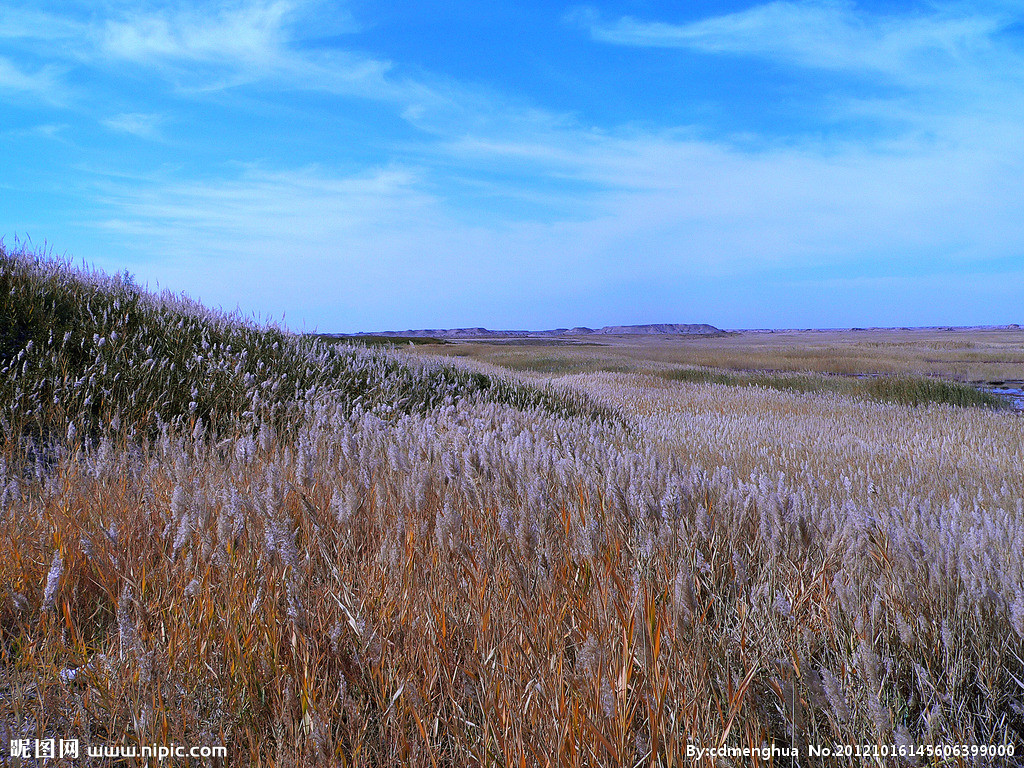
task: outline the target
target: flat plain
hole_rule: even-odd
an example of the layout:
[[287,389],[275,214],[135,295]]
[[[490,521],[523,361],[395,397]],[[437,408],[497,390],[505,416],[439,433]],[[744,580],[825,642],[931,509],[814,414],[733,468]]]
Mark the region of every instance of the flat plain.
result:
[[721,336],[645,335],[606,336],[579,342],[569,337],[462,342],[426,348],[428,352],[477,359],[514,369],[556,373],[599,371],[659,371],[681,366],[696,366],[739,371],[782,372],[811,372],[844,375],[908,374],[933,376],[971,383],[1024,380],[1024,329],[1003,328],[791,330],[739,332]]

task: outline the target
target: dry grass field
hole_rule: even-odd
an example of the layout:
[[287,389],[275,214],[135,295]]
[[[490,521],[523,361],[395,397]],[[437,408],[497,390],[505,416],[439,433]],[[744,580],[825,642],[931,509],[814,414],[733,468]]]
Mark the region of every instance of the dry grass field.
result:
[[[905,346],[823,339],[802,364],[797,336],[754,352],[732,336],[704,347],[648,341],[597,348],[447,345],[431,351],[481,357],[454,365],[435,355],[325,345],[207,311],[175,297],[146,295],[126,281],[4,252],[0,272],[0,428],[0,547],[0,736],[9,739],[79,738],[86,744],[227,746],[229,765],[499,766],[1018,765],[1024,738],[1024,420],[1007,409],[928,402],[913,405],[820,387],[745,386],[661,375],[689,365],[821,372],[841,349],[858,350],[846,373],[959,374],[919,367],[943,354],[941,365],[996,365],[966,358],[977,351],[1020,378],[1021,351],[1008,332],[969,347]],[[589,361],[529,375],[495,367],[577,354]],[[813,749],[840,746],[851,754],[821,758]]]
[[473,358],[514,369],[553,373],[603,371],[654,371],[695,366],[737,371],[832,373],[844,375],[903,374],[934,376],[962,382],[1024,381],[1024,329],[874,329],[854,330],[747,332],[711,337],[659,336],[604,336],[578,343],[567,339],[462,343],[430,348],[431,353]]

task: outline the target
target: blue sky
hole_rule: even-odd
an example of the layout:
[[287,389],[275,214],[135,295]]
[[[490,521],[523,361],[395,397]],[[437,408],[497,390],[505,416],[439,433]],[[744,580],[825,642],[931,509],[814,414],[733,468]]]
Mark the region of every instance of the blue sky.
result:
[[707,322],[730,328],[1024,323],[1024,2],[654,2],[555,3],[250,0],[216,3],[5,1],[0,9],[0,233],[9,247],[16,237],[147,283],[307,329],[339,331],[469,326],[527,328],[660,322]]

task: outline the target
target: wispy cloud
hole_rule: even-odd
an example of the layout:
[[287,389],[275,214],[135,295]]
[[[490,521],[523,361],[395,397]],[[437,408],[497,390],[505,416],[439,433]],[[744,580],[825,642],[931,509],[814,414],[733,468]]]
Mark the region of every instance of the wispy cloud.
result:
[[[135,66],[159,73],[172,81],[181,91],[204,91],[255,83],[279,89],[317,90],[384,100],[406,97],[420,89],[386,79],[391,64],[364,54],[333,49],[322,50],[304,45],[307,32],[339,34],[357,29],[348,12],[332,8],[329,22],[316,15],[325,11],[317,0],[248,0],[244,1],[162,7],[113,4],[102,17],[84,13],[76,16],[21,7],[0,9],[0,40],[36,56],[38,43],[48,44],[47,55],[74,65],[94,68]],[[33,84],[28,75],[7,63],[0,76],[12,86],[27,88]]]
[[[190,292],[212,302],[280,315],[287,310],[293,323],[341,312],[348,328],[382,327],[393,322],[421,322],[438,311],[436,298],[452,291],[466,295],[476,286],[482,307],[498,298],[488,284],[496,274],[505,286],[509,280],[529,283],[516,263],[495,264],[491,261],[499,246],[491,231],[451,220],[442,202],[428,193],[416,169],[393,166],[352,174],[315,167],[275,172],[251,165],[232,177],[201,182],[161,178],[109,178],[102,183],[99,193],[106,215],[95,224],[136,256],[131,268],[140,278],[172,286],[189,286]],[[420,293],[425,299],[400,300]]]
[[163,115],[159,114],[135,113],[123,113],[102,121],[104,125],[112,130],[147,139],[160,139],[160,126],[164,119]]
[[[149,68],[170,78],[182,90],[215,90],[248,84],[279,89],[315,90],[384,100],[402,97],[402,86],[386,78],[391,64],[366,55],[334,49],[325,50],[304,46],[304,31],[316,24],[317,4],[298,0],[252,0],[248,2],[211,4],[196,7],[124,12],[92,30],[97,58]],[[347,15],[334,13],[333,32],[353,31]]]
[[382,226],[411,226],[422,217],[413,214],[429,204],[429,197],[415,190],[416,177],[412,171],[399,168],[384,168],[353,175],[331,174],[313,167],[296,170],[272,171],[248,165],[233,178],[210,181],[181,181],[154,176],[150,178],[114,179],[104,184],[103,198],[109,209],[119,212],[119,218],[101,222],[101,226],[137,234],[159,234],[166,244],[181,245],[203,235],[204,244],[220,244],[230,250],[242,243],[267,242],[269,252],[282,248],[297,237],[323,242],[356,231],[373,231]]
[[[817,145],[781,147],[751,153],[720,143],[652,134],[585,137],[566,135],[542,144],[459,142],[451,148],[456,154],[480,152],[482,158],[504,155],[521,164],[528,161],[540,172],[594,185],[580,194],[579,204],[607,232],[641,241],[664,238],[651,252],[677,262],[685,252],[693,270],[732,275],[769,268],[821,266],[842,259],[886,258],[877,254],[926,253],[979,261],[998,253],[1008,257],[1024,246],[1024,228],[1009,202],[1024,192],[1024,157],[1018,147],[1019,135],[1001,133],[975,137],[978,143],[956,146],[924,140],[903,143],[898,154],[887,147]],[[1001,185],[1000,195],[992,195],[992,184]]]
[[[182,254],[182,263],[216,251],[239,272],[239,259],[254,259],[303,273],[304,305],[328,304],[340,289],[357,314],[381,318],[351,327],[391,325],[381,307],[403,291],[449,292],[482,312],[509,311],[514,303],[552,306],[569,301],[568,285],[581,303],[614,293],[616,285],[676,285],[763,275],[865,270],[875,275],[898,274],[912,262],[922,274],[950,273],[1018,255],[1024,247],[1024,227],[1012,201],[1024,197],[1023,111],[1009,70],[997,67],[974,83],[973,99],[986,90],[1001,97],[989,110],[966,109],[963,94],[918,97],[931,86],[910,86],[928,67],[915,57],[939,55],[957,58],[959,68],[984,73],[986,62],[1011,60],[1016,53],[993,38],[995,25],[959,18],[960,33],[950,14],[898,19],[867,16],[846,5],[776,3],[678,28],[592,20],[594,34],[618,43],[671,39],[711,54],[773,56],[796,66],[880,72],[905,86],[897,97],[874,104],[851,97],[844,108],[889,119],[898,113],[909,127],[866,140],[816,138],[742,146],[725,137],[710,138],[698,129],[591,127],[564,116],[462,88],[422,87],[435,112],[443,102],[449,119],[430,124],[434,141],[403,147],[404,163],[356,174],[323,168],[270,172],[253,165],[233,178],[198,183],[158,182],[140,194],[136,187],[108,198],[107,226],[155,252]],[[282,72],[330,65],[290,48],[275,61]],[[294,268],[283,253],[323,255]],[[280,305],[274,291],[252,285],[268,307]],[[512,214],[523,200],[540,215]],[[498,203],[481,210],[479,189]],[[386,68],[371,76],[395,83]],[[408,319],[423,311],[422,303],[408,307]],[[464,315],[451,323],[484,321]],[[331,279],[317,280],[318,268]]]
[[[19,7],[0,9],[0,40],[35,57],[43,44],[50,60],[63,61],[62,69],[52,66],[32,74],[0,58],[0,87],[54,93],[74,90],[60,76],[76,66],[98,72],[122,71],[127,67],[162,78],[177,97],[241,88],[269,99],[282,92],[308,91],[387,104],[399,118],[430,132],[454,124],[469,126],[486,119],[494,123],[512,115],[498,103],[503,98],[444,76],[420,70],[399,74],[391,60],[336,44],[338,37],[360,29],[348,11],[333,4],[325,8],[325,0],[246,0],[186,5],[156,5],[112,4],[104,15],[80,14],[76,16]],[[317,43],[327,34],[335,41],[328,46]],[[522,119],[523,110],[513,110]]]
[[[834,131],[829,135],[786,136],[777,146],[770,141],[752,151],[729,147],[728,136],[717,139],[719,154],[706,139],[689,145],[733,160],[753,179],[799,179],[813,195],[785,203],[805,211],[809,228],[829,232],[829,221],[843,221],[856,227],[850,235],[835,231],[835,242],[850,246],[859,232],[875,230],[897,210],[909,216],[902,228],[893,222],[893,237],[918,231],[923,244],[931,230],[938,253],[971,252],[980,256],[995,230],[1007,236],[1010,252],[1020,248],[1020,231],[1005,203],[1024,164],[1024,55],[1019,36],[1005,33],[1024,19],[1019,5],[995,3],[937,3],[913,12],[881,13],[847,2],[812,1],[801,3],[779,0],[732,13],[676,24],[625,17],[609,21],[591,8],[578,9],[568,18],[587,29],[596,41],[624,46],[683,49],[711,56],[731,55],[769,59],[784,67],[813,71],[829,98],[809,103],[804,124],[827,126],[830,121],[854,120],[878,126],[874,133]],[[836,77],[837,73],[874,80],[890,87],[865,92]],[[669,160],[649,169],[653,179],[671,178],[679,167]],[[708,177],[712,190],[720,178],[733,178],[743,190],[742,177],[713,171]],[[685,157],[687,143],[673,142],[672,156]],[[863,223],[853,221],[846,211],[862,211]],[[702,159],[698,163],[717,170],[719,161]],[[751,199],[771,200],[770,189]],[[823,211],[821,205],[831,205],[838,213]],[[968,220],[988,223],[975,227]]]
[[101,40],[102,50],[109,56],[139,62],[189,61],[194,62],[227,63],[252,67],[258,67],[276,59],[285,41],[285,19],[296,10],[293,3],[277,1],[266,3],[259,2],[210,10],[180,10],[144,13],[135,11],[120,19],[107,21],[103,29]]
[[643,47],[684,48],[707,53],[749,55],[781,60],[802,66],[827,69],[859,70],[896,75],[927,65],[962,62],[988,50],[992,36],[1015,20],[1003,12],[965,11],[954,5],[930,14],[883,15],[858,10],[852,3],[815,1],[798,3],[779,0],[733,13],[680,24],[640,20],[627,16],[608,22],[592,9],[577,9],[569,19],[586,27],[595,40],[612,44]]
[[[34,7],[26,7],[13,3],[6,3],[0,10],[0,40],[13,41],[65,41],[80,35],[85,26],[81,22],[60,13],[50,13]],[[60,53],[59,50],[52,53]]]
[[[695,138],[632,132],[613,135],[565,130],[520,142],[462,138],[438,149],[454,163],[475,167],[517,166],[528,181],[505,180],[493,194],[510,196],[535,194],[539,177],[575,182],[555,195],[554,207],[575,211],[548,221],[514,220],[500,211],[466,220],[461,202],[440,191],[436,171],[396,166],[354,175],[322,168],[272,172],[251,166],[232,179],[187,183],[155,179],[144,186],[134,182],[107,196],[106,226],[143,254],[173,254],[184,271],[200,260],[210,277],[204,295],[231,305],[224,295],[247,295],[267,309],[301,305],[314,318],[318,307],[345,306],[332,311],[353,329],[430,323],[441,311],[427,296],[459,296],[457,307],[445,311],[448,323],[512,323],[521,307],[543,307],[548,316],[602,302],[627,285],[665,285],[652,315],[672,310],[670,287],[775,274],[799,275],[851,270],[883,276],[912,269],[921,274],[953,274],[1018,255],[1024,247],[1024,228],[1013,201],[1024,197],[1024,161],[1011,136],[991,137],[984,151],[970,145],[951,150],[925,141],[896,155],[858,146],[840,153],[797,146],[753,153]],[[244,274],[288,274],[287,281],[256,285]],[[422,297],[396,307],[394,298],[408,294]],[[165,280],[189,282],[161,266]]]
[[70,125],[63,123],[46,123],[11,132],[9,135],[13,135],[21,137],[38,137],[61,142],[67,142],[66,134],[68,133]]
[[35,99],[50,103],[59,103],[65,98],[65,91],[59,80],[59,70],[53,66],[42,67],[33,71],[29,71],[17,65],[7,58],[0,56],[0,92],[16,93],[29,96]]

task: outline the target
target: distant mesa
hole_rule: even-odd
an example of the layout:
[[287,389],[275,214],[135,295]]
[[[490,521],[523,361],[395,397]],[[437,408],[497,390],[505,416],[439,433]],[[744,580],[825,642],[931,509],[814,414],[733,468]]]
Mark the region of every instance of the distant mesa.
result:
[[713,326],[706,324],[649,324],[647,325],[613,326],[607,326],[593,332],[597,334],[618,335],[654,335],[658,334],[671,335],[722,335],[723,331]]
[[539,331],[513,330],[494,331],[479,327],[448,329],[427,329],[396,331],[370,332],[354,334],[358,336],[371,335],[376,336],[415,337],[428,337],[448,339],[478,339],[497,338],[607,335],[670,335],[715,336],[726,335],[725,331],[708,324],[648,324],[644,325],[606,326],[596,330],[586,327],[562,328]]

